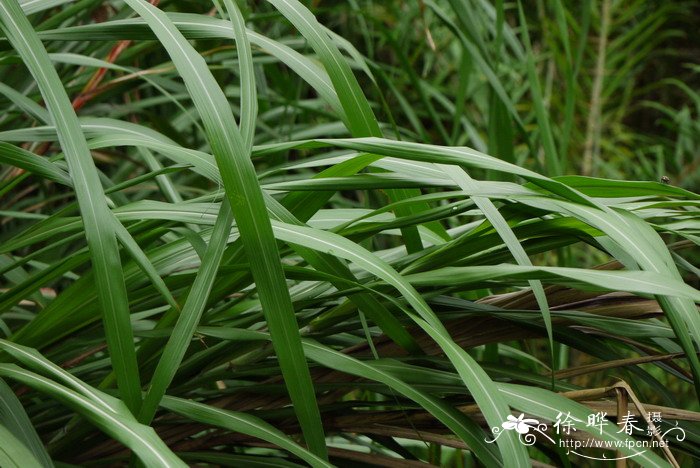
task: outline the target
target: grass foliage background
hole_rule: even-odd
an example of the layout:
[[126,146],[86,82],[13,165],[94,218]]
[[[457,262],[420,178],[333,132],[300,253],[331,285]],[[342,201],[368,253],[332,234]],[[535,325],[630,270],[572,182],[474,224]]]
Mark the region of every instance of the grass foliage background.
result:
[[486,443],[511,412],[551,422],[565,412],[583,421],[600,410],[611,419],[594,436],[609,441],[649,438],[644,432],[627,435],[615,425],[627,413],[663,412],[662,431],[677,422],[687,435],[668,450],[606,452],[606,458],[628,456],[643,466],[686,466],[699,456],[700,328],[698,278],[700,100],[693,2],[677,2],[659,7],[648,2],[513,2],[473,0],[359,2],[120,0],[3,0],[0,4],[0,288],[0,466],[138,465],[153,466],[519,466],[588,463],[542,440],[526,447],[511,430]]

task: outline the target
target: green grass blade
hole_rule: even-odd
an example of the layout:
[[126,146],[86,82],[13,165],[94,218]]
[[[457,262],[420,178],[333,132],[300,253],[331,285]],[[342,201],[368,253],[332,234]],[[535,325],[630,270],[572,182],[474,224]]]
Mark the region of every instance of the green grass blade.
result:
[[68,186],[72,186],[72,182],[68,174],[54,164],[35,154],[23,149],[5,142],[0,142],[0,162],[13,166],[18,167],[35,174]]
[[31,115],[41,122],[45,123],[50,120],[49,113],[37,103],[3,83],[0,83],[0,94],[2,94],[15,104],[18,108]]
[[163,280],[149,260],[147,256],[131,236],[126,228],[117,219],[113,217],[115,232],[117,238],[126,251],[137,264],[170,306],[177,310],[181,309],[179,305]]
[[273,5],[299,30],[319,56],[338,94],[339,99],[346,113],[348,130],[355,136],[381,136],[381,132],[376,118],[366,98],[347,63],[337,48],[332,43],[326,32],[311,12],[297,0],[267,0]]
[[[388,264],[360,246],[338,235],[316,229],[273,222],[273,228],[277,237],[287,242],[301,245],[349,260],[395,287],[402,295],[420,317],[409,314],[419,326],[439,344],[457,370],[479,405],[487,420],[496,425],[509,413],[507,406],[494,393],[493,382],[473,358],[453,342],[449,334],[441,322],[418,292]],[[507,465],[527,463],[528,457],[522,446],[516,443],[514,437],[499,439],[499,446],[504,461]]]
[[[20,444],[28,451],[30,456],[27,460],[34,460],[38,466],[49,467],[53,466],[53,463],[42,443],[23,407],[13,391],[4,381],[0,380],[0,427],[4,427],[5,430],[15,438],[16,444]],[[8,441],[10,447],[13,445]],[[2,436],[0,440],[5,440]]]
[[254,168],[225,96],[201,57],[161,11],[141,0],[127,0],[127,4],[146,20],[170,55],[182,78],[202,119],[226,189],[226,194],[231,204],[246,252],[251,259],[251,268],[257,287],[283,375],[308,445],[313,452],[324,459],[327,455],[324,434],[309,372],[303,353],[296,321],[280,263],[279,255]]
[[5,427],[0,422],[0,440],[2,440],[2,444],[0,444],[0,466],[11,468],[39,468],[43,466],[53,466],[52,464],[48,465],[43,465],[35,458],[33,453]]
[[332,465],[295,443],[286,435],[262,419],[243,413],[230,411],[178,398],[166,396],[161,403],[162,407],[184,417],[201,423],[219,427],[258,438],[282,448],[299,457],[313,467],[331,467]]
[[252,148],[256,122],[258,106],[257,100],[254,67],[251,48],[248,38],[245,23],[242,15],[237,5],[231,0],[224,0],[224,4],[233,27],[235,40],[238,52],[239,72],[241,79],[241,90],[240,94],[241,104],[241,116],[240,127],[245,146],[250,149]]
[[[217,274],[218,268],[230,233],[233,216],[228,202],[223,202],[208,246],[202,258],[202,262],[184,307],[169,339],[164,348],[139,414],[139,420],[143,423],[149,423],[153,417],[162,398],[175,375],[186,352],[193,333],[200,320]],[[252,57],[249,43],[245,31],[245,25],[238,7],[229,0],[223,0],[233,25],[239,60],[239,70],[241,77],[241,117],[240,127],[245,146],[250,152],[255,131],[255,125],[257,114],[257,101]]]
[[535,66],[535,57],[533,52],[529,35],[527,22],[526,22],[521,2],[518,2],[520,24],[526,51],[529,88],[532,97],[539,129],[539,134],[544,152],[546,173],[550,176],[554,176],[561,175],[561,169],[562,165],[559,159],[550,125],[550,117],[547,112],[539,80]]
[[94,401],[80,394],[66,388],[51,380],[11,364],[0,364],[0,376],[10,378],[41,392],[49,395],[80,414],[107,434],[119,441],[134,451],[146,466],[163,467],[183,467],[187,466],[173,454],[170,450],[158,437],[152,428],[138,424],[125,406],[120,403],[116,409],[110,410],[100,406]]
[[[296,0],[268,0],[299,30],[319,56],[336,90],[347,120],[346,124],[352,135],[358,137],[382,136],[382,132],[368,101],[348,64],[325,30],[310,11],[302,4]],[[408,251],[411,252],[420,250],[422,246],[416,227],[402,229]],[[419,193],[402,190],[387,190],[387,194],[392,201],[398,201]],[[317,194],[312,206],[318,209],[324,204],[324,199]],[[410,214],[405,208],[401,208],[396,212],[399,216]]]
[[61,145],[67,158],[69,169],[85,226],[104,318],[106,336],[121,395],[129,408],[136,411],[141,401],[139,376],[134,347],[126,291],[120,262],[117,241],[100,181],[78,121],[65,90],[44,48],[16,0],[0,3],[0,19],[4,33],[21,56],[37,82],[56,127]]
[[[374,321],[382,330],[388,336],[398,344],[411,353],[420,353],[420,347],[404,327],[393,315],[373,294],[354,294],[349,298],[357,307]],[[317,270],[352,283],[357,280],[348,267],[339,259],[331,255],[320,253],[314,250],[295,245],[295,251]],[[280,222],[298,225],[304,225],[290,213],[278,202],[270,196],[266,196],[266,201],[268,208]],[[345,285],[337,281],[331,281],[338,290],[346,289]]]
[[661,273],[648,271],[614,271],[559,267],[547,267],[512,265],[485,265],[473,267],[447,267],[433,270],[429,272],[407,275],[406,279],[417,286],[426,285],[449,285],[472,284],[478,283],[501,277],[550,279],[556,283],[572,285],[589,285],[599,289],[614,291],[625,291],[647,295],[665,295],[674,296],[688,300],[700,302],[700,292],[682,281]]
[[[532,262],[505,219],[490,199],[479,197],[472,197],[474,202],[484,214],[502,239],[518,264],[525,266],[532,266]],[[530,280],[529,284],[535,296],[545,324],[549,345],[551,361],[554,365],[554,338],[548,301],[542,284],[537,280]],[[472,178],[465,171],[454,170],[452,166],[438,165],[462,188],[468,190],[476,189]]]
[[[477,425],[458,411],[439,399],[419,390],[408,384],[398,377],[386,371],[378,364],[353,358],[310,339],[305,339],[303,343],[305,352],[309,359],[334,370],[383,383],[393,390],[416,402],[470,445],[471,449],[477,453],[480,460],[487,466],[503,466],[503,462],[497,457],[491,447],[484,443],[483,433]],[[201,327],[197,330],[204,335],[226,339],[241,341],[256,340],[268,340],[269,336],[263,333],[244,330],[218,327]]]
[[223,202],[214,230],[189,294],[168,341],[163,349],[162,354],[152,378],[138,417],[140,422],[146,424],[150,423],[162,398],[175,375],[186,352],[194,331],[200,320],[210,294],[230,232],[233,216],[228,202]]

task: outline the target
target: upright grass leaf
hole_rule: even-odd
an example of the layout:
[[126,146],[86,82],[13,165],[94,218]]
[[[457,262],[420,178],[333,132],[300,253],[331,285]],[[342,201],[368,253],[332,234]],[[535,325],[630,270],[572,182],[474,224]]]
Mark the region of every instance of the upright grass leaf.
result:
[[[268,0],[288,19],[293,23],[309,42],[312,47],[318,54],[336,90],[347,120],[346,124],[352,135],[358,137],[383,136],[377,120],[367,100],[349,66],[338,49],[310,11],[297,0]],[[402,229],[408,252],[420,250],[422,246],[416,227]],[[390,189],[386,191],[391,201],[396,201],[420,194],[412,191]],[[306,203],[317,209],[321,207],[324,201],[323,197],[315,196],[316,200],[306,197]],[[411,214],[408,208],[398,208],[397,215]]]
[[297,0],[267,0],[273,5],[302,33],[319,56],[336,90],[341,103],[346,112],[348,130],[354,135],[359,137],[372,136],[381,136],[381,132],[376,118],[366,98],[347,63],[311,12]]
[[234,32],[235,41],[237,46],[239,65],[239,72],[241,79],[241,88],[240,97],[241,115],[240,128],[246,148],[252,152],[253,140],[255,133],[256,120],[258,115],[258,107],[255,77],[251,46],[249,41],[243,16],[237,5],[231,0],[223,0],[229,18]]
[[521,2],[518,2],[519,16],[521,31],[526,50],[528,77],[530,84],[530,92],[531,92],[539,129],[539,136],[541,140],[544,151],[547,174],[551,177],[561,175],[561,169],[562,165],[559,159],[555,145],[554,138],[550,126],[550,120],[547,114],[540,84],[535,65],[535,60],[528,31],[528,27],[523,10]]
[[[163,350],[139,415],[139,420],[144,423],[150,423],[162,398],[176,373],[186,352],[194,331],[200,320],[216,276],[230,233],[233,216],[229,203],[225,201],[221,206],[210,242],[202,257],[202,262],[184,307],[170,337]],[[230,0],[224,0],[228,12],[231,18],[238,48],[239,71],[242,78],[241,89],[241,134],[244,139],[243,143],[247,151],[251,152],[257,114],[257,102],[251,50],[245,32],[245,26],[240,11]]]
[[298,328],[285,282],[275,241],[252,163],[225,96],[202,58],[160,10],[141,0],[127,0],[127,4],[146,20],[170,55],[182,78],[202,119],[223,180],[227,195],[247,254],[251,262],[251,268],[283,375],[308,445],[312,451],[324,459],[327,453],[320,416],[309,372],[301,347]]
[[564,72],[566,84],[564,111],[564,120],[561,129],[559,149],[561,157],[562,171],[566,173],[568,165],[568,150],[571,138],[577,92],[576,81],[580,67],[582,46],[587,38],[590,13],[589,0],[582,2],[580,6],[582,13],[582,20],[580,24],[579,41],[575,58],[571,48],[569,37],[569,30],[566,16],[568,12],[562,1],[556,0],[553,4],[557,22],[557,26],[565,54]]
[[56,128],[61,146],[66,156],[70,174],[86,228],[85,232],[90,250],[104,321],[106,337],[121,394],[128,407],[133,411],[137,410],[141,401],[139,377],[132,334],[127,297],[119,256],[119,251],[111,217],[100,181],[78,121],[64,88],[43,46],[16,0],[0,3],[0,18],[2,30],[20,55],[36,80]]
[[151,380],[149,388],[138,416],[140,422],[146,424],[150,423],[162,398],[176,373],[186,352],[195,328],[198,324],[207,302],[230,233],[233,216],[228,202],[223,202],[209,244],[202,258],[202,262],[181,312],[168,341],[163,349],[162,354]]
[[507,109],[517,124],[523,128],[523,123],[513,104],[512,100],[508,95],[501,81],[474,44],[470,41],[456,24],[451,19],[445,11],[437,4],[431,0],[424,0],[426,5],[432,9],[440,20],[445,23],[452,32],[456,35],[460,42],[468,52],[470,56],[476,63],[484,74],[495,92]]
[[147,256],[131,236],[126,228],[121,224],[117,218],[113,216],[114,229],[118,240],[131,257],[136,262],[168,304],[175,309],[179,311],[180,307],[165,283],[149,260]]
[[40,12],[67,3],[71,2],[73,0],[23,0],[19,2],[21,7],[25,14],[31,14]]

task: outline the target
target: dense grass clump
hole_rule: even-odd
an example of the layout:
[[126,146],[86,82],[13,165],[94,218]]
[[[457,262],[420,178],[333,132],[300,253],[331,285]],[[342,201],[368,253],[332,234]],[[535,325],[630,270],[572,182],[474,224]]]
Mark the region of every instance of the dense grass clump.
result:
[[[684,39],[697,7],[684,2],[653,9],[644,2],[542,2],[527,4],[468,0],[361,2],[118,0],[0,0],[0,273],[0,466],[426,466],[601,466],[618,458],[646,466],[686,466],[699,457],[700,324],[697,257],[700,231],[697,185],[700,97],[696,91],[698,64],[689,63],[698,45]],[[638,448],[651,441],[668,440],[670,447]],[[575,431],[560,431],[566,417],[578,423]]]

